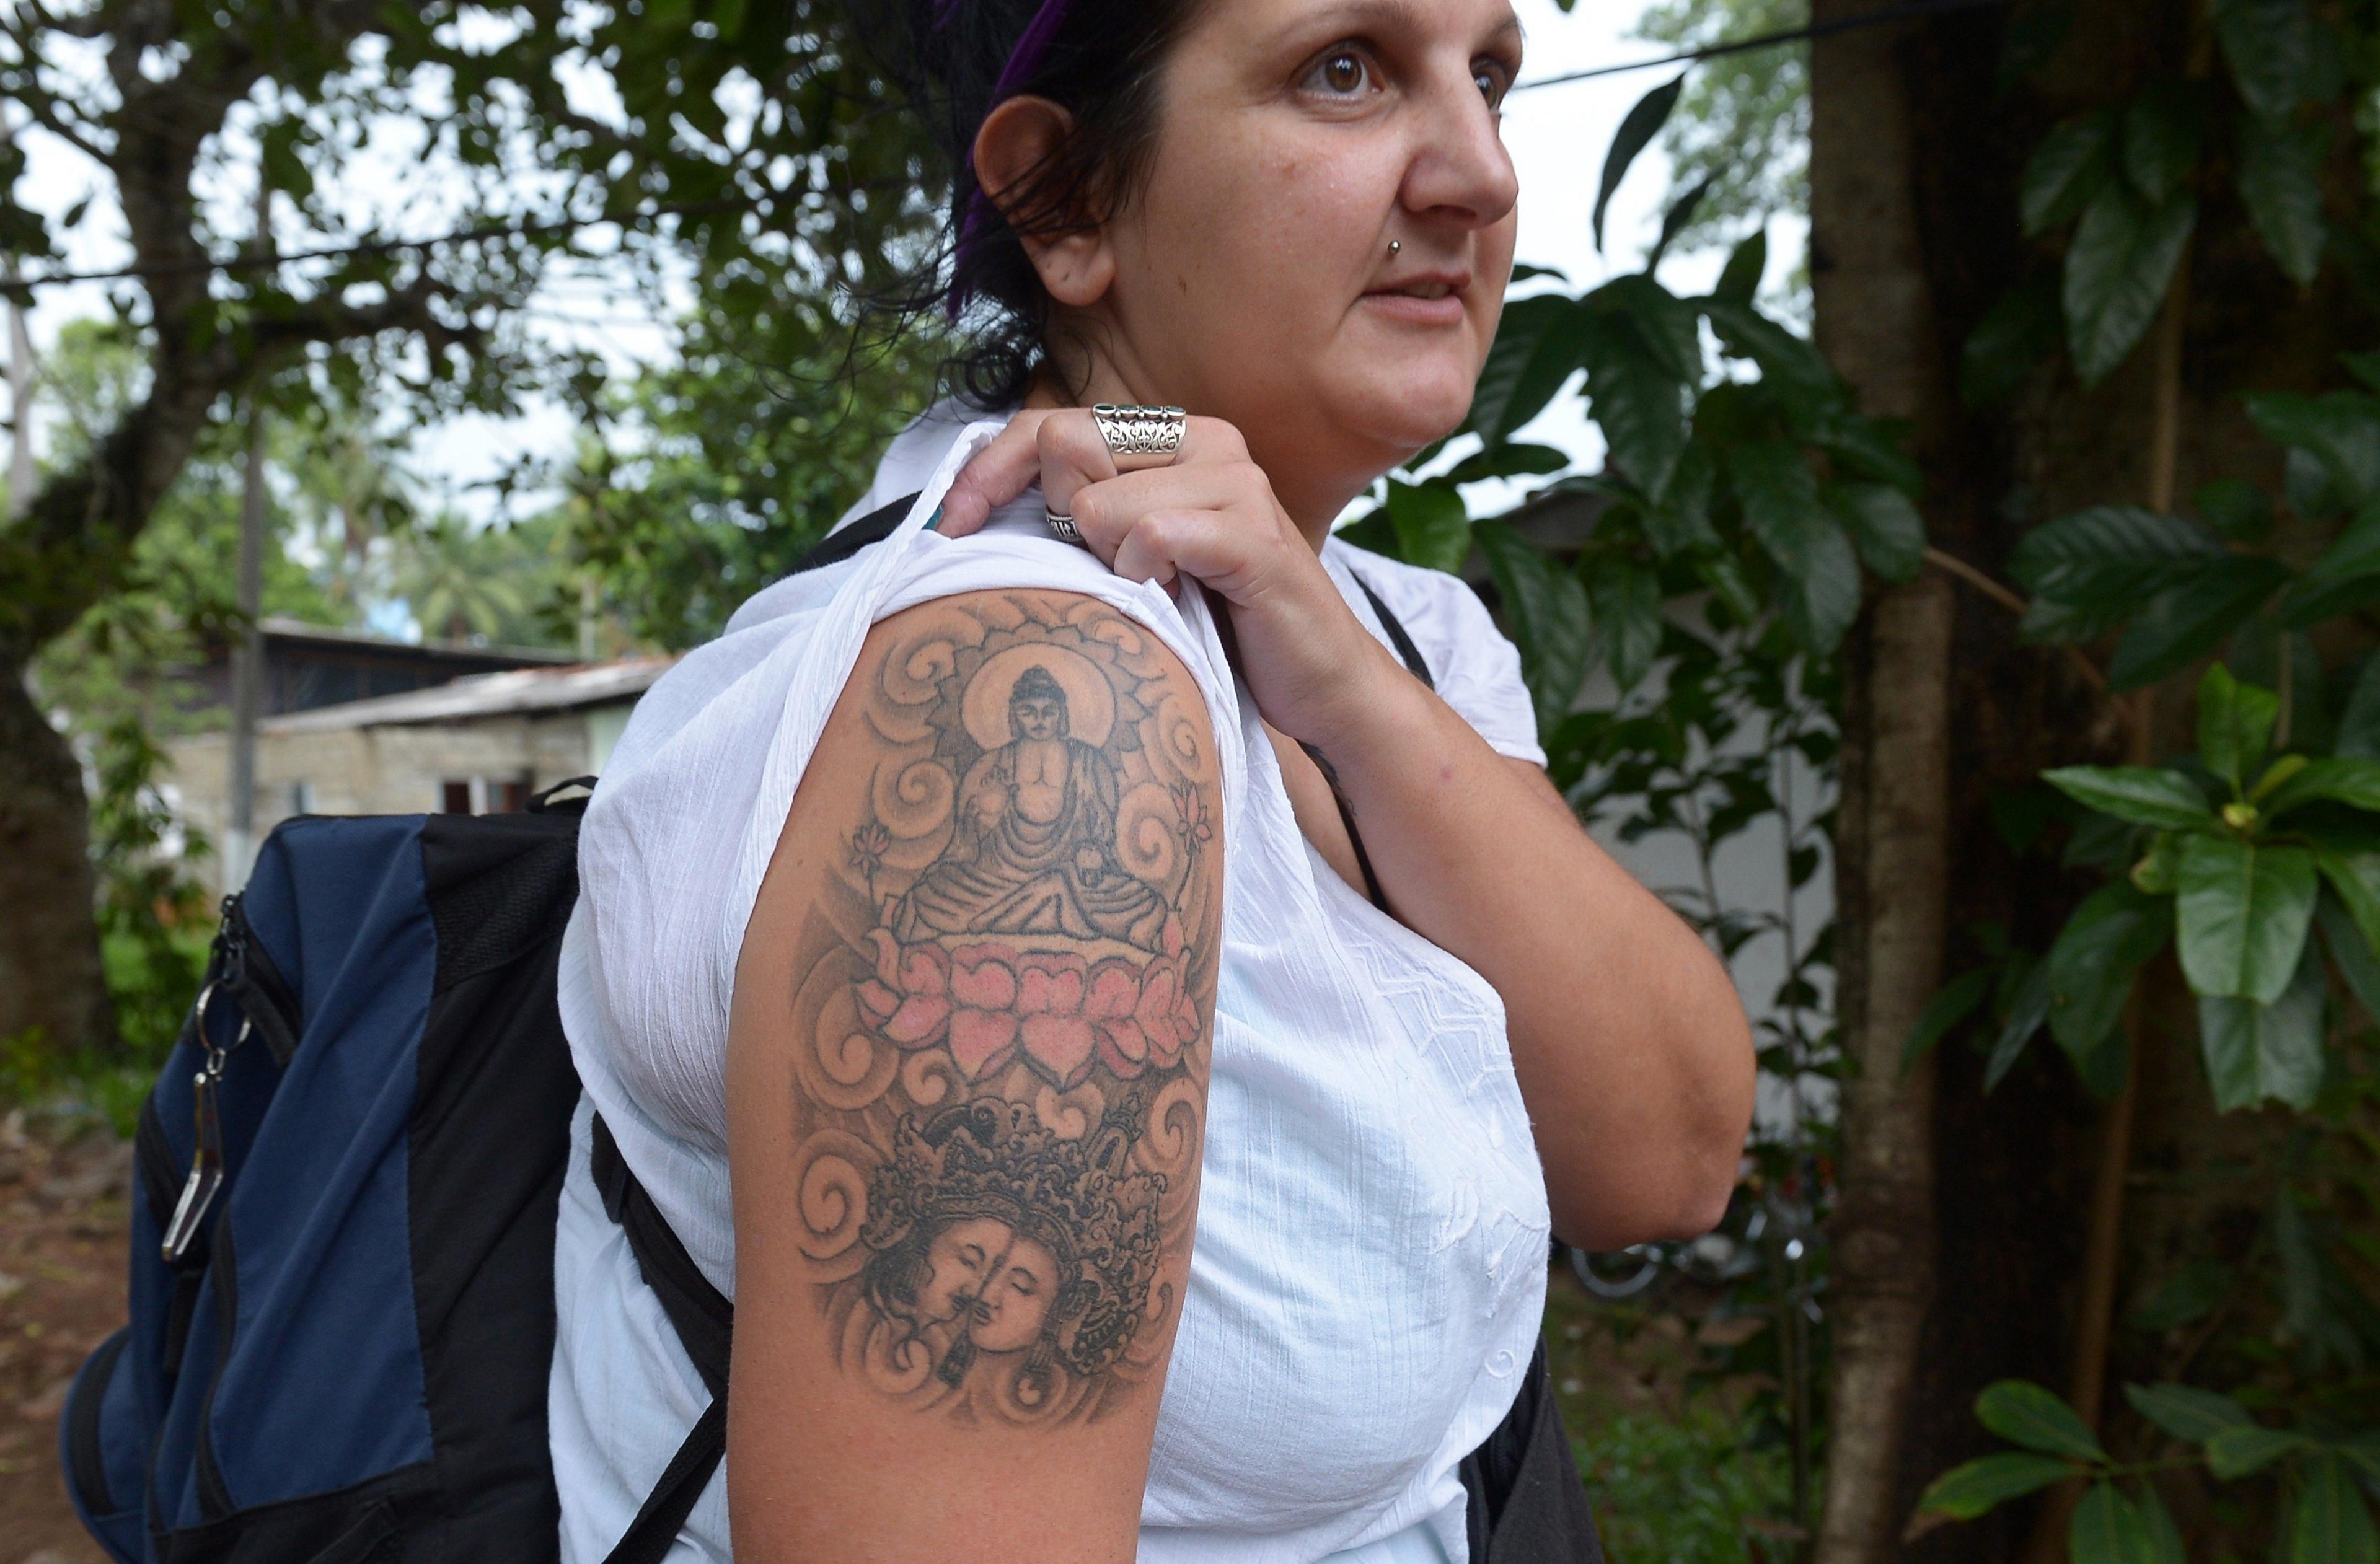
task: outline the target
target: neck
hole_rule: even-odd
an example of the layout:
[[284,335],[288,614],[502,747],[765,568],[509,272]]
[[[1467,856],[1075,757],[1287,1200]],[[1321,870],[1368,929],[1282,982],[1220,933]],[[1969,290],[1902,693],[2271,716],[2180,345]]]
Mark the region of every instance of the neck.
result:
[[[1249,436],[1250,453],[1269,479],[1276,499],[1311,548],[1319,552],[1344,509],[1369,488],[1378,472],[1355,474],[1329,471],[1266,452],[1257,438]],[[1101,355],[1089,355],[1073,381],[1083,389],[1072,396],[1048,361],[1035,373],[1022,406],[1027,408],[1054,408],[1110,403],[1120,405],[1164,405],[1176,399],[1163,394],[1149,377],[1135,376]],[[1394,465],[1393,458],[1379,469]]]

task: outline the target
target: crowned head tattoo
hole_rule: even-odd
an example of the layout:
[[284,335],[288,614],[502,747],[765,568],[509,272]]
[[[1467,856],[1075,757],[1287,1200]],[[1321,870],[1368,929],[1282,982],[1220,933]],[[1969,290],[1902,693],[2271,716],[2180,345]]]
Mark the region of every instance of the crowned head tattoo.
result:
[[871,1177],[862,1241],[872,1253],[862,1276],[866,1297],[880,1317],[934,1355],[936,1376],[957,1388],[984,1357],[1011,1360],[1022,1400],[1038,1400],[1049,1392],[1057,1371],[1087,1378],[1111,1365],[1140,1327],[1159,1258],[1159,1203],[1167,1184],[1161,1174],[1131,1170],[1130,1150],[1145,1103],[1130,1098],[1087,1136],[1065,1140],[1040,1124],[1028,1105],[981,1097],[926,1118],[906,1114],[895,1130],[893,1154]]

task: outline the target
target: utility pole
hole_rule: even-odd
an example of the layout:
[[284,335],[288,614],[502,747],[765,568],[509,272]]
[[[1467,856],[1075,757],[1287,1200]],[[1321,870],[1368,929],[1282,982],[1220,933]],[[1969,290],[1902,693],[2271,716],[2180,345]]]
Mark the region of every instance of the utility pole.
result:
[[[264,417],[261,379],[249,390],[236,600],[243,629],[231,661],[232,724],[230,740],[227,830],[223,856],[224,888],[227,893],[244,886],[255,850],[256,736],[262,698],[264,648],[261,621],[262,561],[267,515],[264,466]],[[256,248],[260,255],[271,253],[270,193],[261,158],[255,215]]]

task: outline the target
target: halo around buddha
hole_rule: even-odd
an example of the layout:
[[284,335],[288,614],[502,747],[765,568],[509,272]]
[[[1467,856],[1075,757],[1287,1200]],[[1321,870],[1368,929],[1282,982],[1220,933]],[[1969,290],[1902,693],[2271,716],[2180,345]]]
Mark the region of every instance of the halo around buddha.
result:
[[1070,736],[1096,747],[1107,742],[1114,719],[1114,695],[1105,676],[1090,660],[1068,649],[1041,643],[1013,646],[987,659],[970,681],[964,698],[964,719],[970,735],[986,750],[1008,744],[1013,736],[1008,714],[1011,694],[1018,677],[1031,666],[1041,666],[1065,692]]

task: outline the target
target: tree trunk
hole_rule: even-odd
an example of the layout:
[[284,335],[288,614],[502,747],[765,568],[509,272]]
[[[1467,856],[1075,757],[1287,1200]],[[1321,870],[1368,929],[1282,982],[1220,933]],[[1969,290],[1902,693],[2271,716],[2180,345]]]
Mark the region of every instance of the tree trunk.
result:
[[30,695],[21,667],[0,672],[0,865],[7,866],[0,901],[0,1043],[29,1039],[50,1056],[112,1048],[115,1037],[93,917],[94,881],[86,846],[89,827],[79,765],[64,736],[51,725]]
[[[1935,1279],[1933,1061],[1902,1073],[1902,1047],[1940,983],[1949,897],[1949,688],[1954,600],[1948,582],[1936,576],[1878,595],[1848,653],[1837,870],[1841,1035],[1848,1070],[1840,1105],[1841,1157],[1834,1226],[1833,1353],[1826,1493],[1815,1556],[1819,1564],[1876,1564],[1898,1556],[1903,1438]],[[1917,223],[1905,87],[1895,55],[1897,30],[1878,25],[1813,44],[1812,256],[1816,341],[1873,415],[1909,420],[1918,431],[1921,455],[1938,440],[1946,411],[1932,301]],[[1874,0],[1819,0],[1815,23],[1878,8]]]

